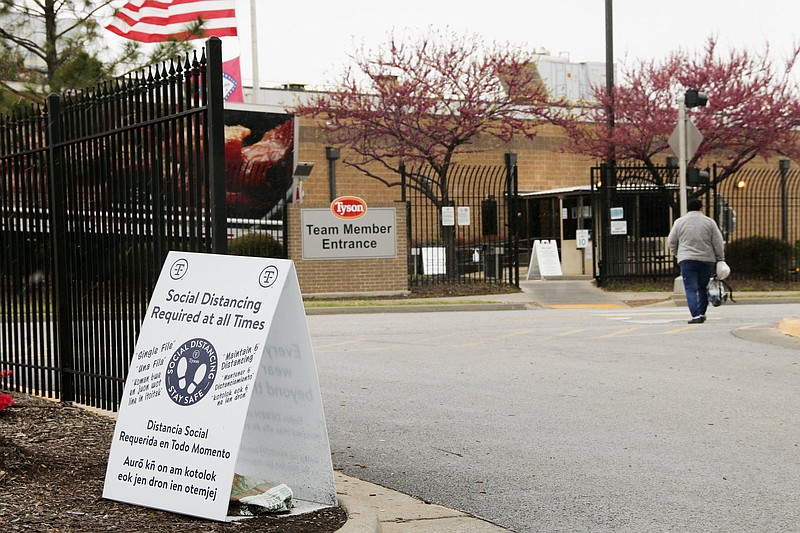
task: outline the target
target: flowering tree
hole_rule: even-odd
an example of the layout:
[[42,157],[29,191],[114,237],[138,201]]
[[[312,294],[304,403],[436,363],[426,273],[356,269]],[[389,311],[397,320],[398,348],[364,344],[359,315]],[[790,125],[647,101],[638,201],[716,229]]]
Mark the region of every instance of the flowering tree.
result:
[[[687,89],[697,89],[709,94],[708,105],[689,110],[690,117],[702,134],[704,139],[688,165],[697,167],[701,162],[718,164],[717,182],[725,180],[756,157],[767,157],[777,154],[793,158],[800,156],[796,127],[800,124],[800,103],[798,99],[798,84],[792,75],[800,49],[796,48],[783,65],[777,66],[768,57],[768,50],[758,54],[735,50],[725,54],[719,51],[713,38],[708,40],[704,53],[693,56],[684,51],[674,53],[662,62],[642,61],[622,75],[622,83],[615,87],[612,98],[607,96],[604,88],[596,88],[595,95],[600,105],[566,118],[563,123],[569,138],[568,150],[606,160],[610,159],[636,161],[648,169],[653,183],[663,189],[664,177],[656,168],[656,158],[665,158],[668,148],[668,139],[677,124],[677,103]],[[608,106],[613,109],[615,124],[613,128],[606,127]],[[694,194],[703,194],[710,184]]]
[[[438,208],[449,203],[448,172],[456,155],[478,150],[471,142],[478,136],[489,136],[507,142],[517,135],[533,138],[539,125],[552,120],[555,113],[544,87],[536,78],[532,55],[521,48],[507,45],[484,47],[479,36],[460,36],[432,31],[425,35],[404,40],[391,36],[389,42],[374,53],[361,49],[352,56],[353,65],[346,69],[335,91],[318,94],[312,101],[295,109],[297,115],[324,118],[324,129],[331,144],[344,147],[343,162],[388,186],[398,186],[401,163],[413,168],[426,163],[434,172],[438,183],[431,185],[425,176],[407,173],[407,185],[424,193]],[[454,273],[455,261],[453,228],[443,227],[441,231],[447,254],[447,272]]]

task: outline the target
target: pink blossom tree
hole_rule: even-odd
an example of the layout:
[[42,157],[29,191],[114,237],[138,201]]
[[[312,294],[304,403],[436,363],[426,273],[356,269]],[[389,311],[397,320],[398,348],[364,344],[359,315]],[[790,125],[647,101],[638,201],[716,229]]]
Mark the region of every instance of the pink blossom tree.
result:
[[[412,170],[426,163],[439,181],[432,187],[424,176],[406,172],[407,185],[422,192],[439,208],[449,202],[448,172],[456,155],[478,151],[473,141],[480,136],[490,136],[506,142],[517,136],[534,137],[538,126],[555,118],[556,113],[544,87],[536,78],[533,55],[517,46],[484,45],[478,36],[461,36],[432,31],[425,35],[403,39],[391,35],[388,43],[376,51],[359,50],[351,56],[353,64],[345,70],[334,91],[319,94],[310,102],[295,109],[295,114],[323,119],[323,127],[330,144],[344,148],[342,162],[391,187],[400,185],[401,164]],[[454,228],[442,227],[440,231],[447,251],[447,273],[455,275]]]
[[[783,64],[778,65],[768,57],[768,49],[759,54],[735,50],[725,53],[720,51],[715,40],[710,38],[703,53],[694,56],[684,51],[675,52],[663,61],[642,61],[624,73],[610,98],[600,86],[594,90],[599,105],[566,117],[563,121],[569,140],[567,150],[605,160],[641,162],[655,186],[664,187],[664,176],[655,167],[664,165],[658,161],[672,154],[667,141],[676,126],[678,101],[687,89],[697,89],[709,95],[708,105],[690,110],[688,114],[703,136],[703,141],[690,161],[689,166],[718,164],[717,183],[725,180],[755,158],[779,155],[796,159],[800,156],[797,128],[800,124],[800,107],[798,85],[793,73],[800,47],[795,48]],[[609,105],[614,110],[614,128],[607,128]],[[695,195],[703,194],[710,184],[696,191]]]

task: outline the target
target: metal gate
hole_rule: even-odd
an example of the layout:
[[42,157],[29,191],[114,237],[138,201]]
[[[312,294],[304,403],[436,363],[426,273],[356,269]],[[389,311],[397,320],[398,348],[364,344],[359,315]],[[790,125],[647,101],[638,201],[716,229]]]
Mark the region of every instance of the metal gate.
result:
[[468,166],[452,165],[443,178],[433,167],[425,165],[409,170],[402,168],[402,198],[407,204],[409,255],[408,259],[409,285],[413,287],[427,284],[492,282],[519,285],[518,242],[515,211],[517,192],[517,167],[515,154],[506,154],[504,166]]
[[206,42],[206,54],[177,63],[164,63],[86,91],[64,96],[50,95],[45,108],[19,112],[0,121],[0,368],[13,369],[11,388],[106,409],[116,409],[139,328],[161,265],[169,249],[226,253],[225,174],[221,46],[218,37]]
[[593,234],[600,237],[592,239],[595,255],[599,259],[595,276],[601,285],[614,278],[657,278],[674,277],[678,270],[669,251],[667,240],[678,204],[678,169],[672,166],[655,168],[661,177],[655,184],[650,169],[636,166],[622,166],[610,167],[603,165],[591,169],[591,184],[592,192],[599,202],[594,222]]

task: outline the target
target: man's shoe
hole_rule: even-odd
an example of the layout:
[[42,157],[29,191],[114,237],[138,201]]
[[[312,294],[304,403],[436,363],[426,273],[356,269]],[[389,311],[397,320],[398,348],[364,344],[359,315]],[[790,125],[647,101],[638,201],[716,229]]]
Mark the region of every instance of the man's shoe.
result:
[[706,318],[703,316],[699,316],[697,317],[693,317],[690,321],[689,319],[688,324],[700,324],[705,322]]

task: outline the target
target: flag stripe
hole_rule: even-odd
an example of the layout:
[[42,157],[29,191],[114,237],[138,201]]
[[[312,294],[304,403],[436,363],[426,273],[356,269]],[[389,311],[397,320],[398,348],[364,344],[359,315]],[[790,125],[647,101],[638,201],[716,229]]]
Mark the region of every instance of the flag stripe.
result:
[[[233,0],[131,0],[118,10],[113,20],[105,28],[122,37],[143,42],[161,42],[171,39],[193,39],[212,36],[222,37],[237,36],[237,24]],[[204,20],[202,36],[192,35],[187,31],[189,26],[200,19]]]
[[[137,24],[143,24],[166,25],[182,23],[182,24],[194,22],[200,18],[207,21],[222,20],[232,19],[235,25],[235,14],[234,10],[219,10],[213,11],[178,13],[170,12],[165,16],[161,14],[155,15],[140,16],[138,19],[132,17],[123,11],[118,12],[116,17],[130,26]],[[227,24],[232,23],[228,20]]]
[[108,30],[120,36],[128,39],[146,43],[154,43],[167,41],[171,39],[182,40],[190,40],[208,36],[225,37],[236,37],[237,33],[235,28],[230,28],[211,31],[207,31],[203,36],[198,36],[182,29],[178,31],[163,33],[154,33],[150,31],[143,32],[130,30],[124,32],[112,27],[107,27]]

